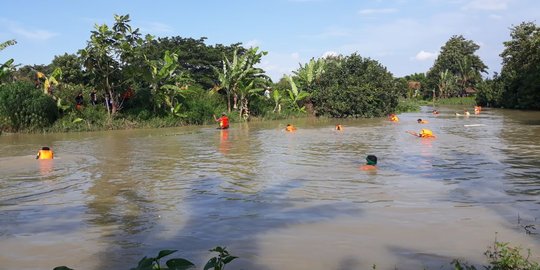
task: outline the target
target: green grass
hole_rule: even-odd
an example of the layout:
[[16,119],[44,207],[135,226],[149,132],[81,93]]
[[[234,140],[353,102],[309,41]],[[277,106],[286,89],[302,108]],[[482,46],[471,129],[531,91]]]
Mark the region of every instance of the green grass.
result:
[[476,104],[476,102],[475,97],[454,97],[452,98],[448,98],[440,99],[436,100],[436,105],[458,105],[471,106],[475,106]]

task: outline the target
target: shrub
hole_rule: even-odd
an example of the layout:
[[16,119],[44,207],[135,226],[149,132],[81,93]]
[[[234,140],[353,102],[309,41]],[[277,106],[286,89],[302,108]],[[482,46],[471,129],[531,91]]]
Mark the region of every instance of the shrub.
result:
[[59,116],[55,101],[50,96],[46,95],[40,90],[36,89],[33,84],[26,82],[14,82],[16,83],[5,84],[0,86],[0,129],[14,131],[28,130],[29,131],[36,131],[51,125]]

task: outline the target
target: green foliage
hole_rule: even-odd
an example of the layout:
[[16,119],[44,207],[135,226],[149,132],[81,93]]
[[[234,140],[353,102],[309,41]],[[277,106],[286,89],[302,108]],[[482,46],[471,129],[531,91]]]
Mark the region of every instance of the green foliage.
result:
[[333,117],[376,117],[386,115],[394,111],[398,103],[398,91],[393,76],[381,64],[374,60],[367,58],[363,58],[357,54],[352,54],[351,56],[335,58],[331,60],[327,60],[325,72],[319,85],[315,86],[311,98],[317,115],[321,115]]
[[[527,251],[527,255],[525,256],[521,254],[521,248],[513,247],[506,243],[495,241],[492,247],[489,247],[487,251],[484,253],[488,259],[489,265],[487,266],[483,266],[483,269],[490,270],[540,270],[540,265],[536,262],[530,261],[529,258],[531,254],[529,249]],[[459,260],[454,260],[451,264],[453,265],[455,270],[475,270],[478,269],[474,266]]]
[[290,104],[290,108],[294,111],[301,112],[305,112],[305,108],[303,105],[301,108],[299,102],[309,97],[310,93],[306,91],[299,90],[294,81],[292,77],[288,76],[285,77],[288,81],[290,85],[290,89],[287,89],[288,96],[288,103]]
[[214,269],[215,270],[221,270],[225,269],[226,264],[230,263],[230,262],[239,257],[230,255],[226,249],[227,248],[218,246],[213,249],[209,250],[209,251],[213,252],[217,252],[219,253],[217,257],[214,257],[209,260],[204,267],[204,270]]
[[58,68],[58,69],[62,70],[62,83],[76,84],[88,84],[88,79],[86,74],[83,70],[83,60],[75,54],[69,54],[65,53],[65,55],[55,56],[50,66],[53,70]]
[[[160,263],[160,259],[169,255],[176,252],[178,250],[161,250],[156,257],[145,257],[140,260],[137,267],[131,268],[131,270],[147,270],[162,269]],[[181,258],[174,258],[166,261],[167,268],[163,268],[163,269],[176,270],[183,270],[193,268],[195,265],[191,262],[185,259]]]
[[[14,59],[9,59],[4,63],[0,65],[0,84],[7,80],[11,75],[15,68],[14,64],[13,66]],[[16,44],[16,40],[10,40],[0,43],[0,51],[8,47]]]
[[505,103],[503,99],[504,85],[502,79],[496,74],[493,79],[487,79],[478,85],[478,89],[476,96],[476,102],[478,105],[490,107],[502,107]]
[[[204,124],[213,121],[213,115],[219,115],[227,109],[224,104],[222,97],[216,94],[213,94],[200,88],[192,88],[189,96],[187,96],[184,102],[185,106],[186,114],[185,121],[189,124]],[[232,115],[228,117],[231,118]]]
[[105,24],[95,26],[95,30],[90,32],[92,33],[85,49],[79,51],[85,67],[90,73],[91,80],[99,91],[106,95],[112,102],[111,108],[107,107],[111,115],[122,109],[121,94],[126,88],[128,88],[134,77],[139,74],[135,72],[140,69],[131,64],[137,59],[137,49],[143,41],[140,36],[139,29],[133,30],[129,24],[130,20],[129,15],[114,15],[115,23],[111,28]]
[[31,83],[23,82],[5,84],[0,86],[0,126],[2,130],[19,131],[23,130],[32,131],[40,130],[52,124],[59,116],[55,101],[49,96],[45,95],[39,90],[34,87]]
[[420,105],[421,107],[420,101],[413,99],[399,99],[399,101],[395,111],[397,112],[395,113],[411,112],[415,112],[420,111]]
[[503,96],[504,104],[499,105],[509,108],[526,109],[540,109],[540,28],[532,22],[524,22],[519,25],[512,28],[511,37],[513,39],[504,43],[505,48],[501,55],[503,59],[503,65],[501,75],[504,85],[504,91]]
[[436,89],[439,84],[441,77],[441,72],[448,70],[448,77],[454,77],[458,78],[460,87],[455,91],[448,91],[443,95],[450,96],[455,96],[463,94],[464,89],[469,86],[474,87],[481,81],[481,73],[486,72],[487,67],[475,53],[480,48],[477,44],[470,40],[466,40],[463,36],[459,35],[460,36],[452,36],[441,48],[440,53],[434,63],[433,67],[427,72],[428,86],[429,89]]
[[235,50],[230,61],[225,55],[222,62],[221,68],[214,67],[215,72],[218,77],[219,84],[213,91],[224,90],[227,97],[227,109],[230,113],[232,108],[237,108],[236,99],[231,107],[231,98],[234,96],[239,97],[240,103],[240,115],[242,115],[244,107],[247,107],[248,99],[247,101],[248,95],[241,91],[240,85],[248,85],[253,81],[259,79],[268,78],[262,69],[254,67],[260,62],[263,56],[268,53],[264,51],[259,52],[257,47],[248,49],[244,54],[239,55],[237,50]]
[[436,104],[439,105],[456,105],[473,106],[477,105],[475,97],[456,97],[452,98],[448,98],[442,99],[437,100]]

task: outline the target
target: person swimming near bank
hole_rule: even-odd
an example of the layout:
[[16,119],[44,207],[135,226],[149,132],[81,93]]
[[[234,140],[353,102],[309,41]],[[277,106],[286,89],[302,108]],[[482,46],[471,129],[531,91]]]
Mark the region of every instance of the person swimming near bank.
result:
[[416,121],[420,124],[425,124],[429,123],[427,120],[419,119]]
[[48,147],[42,147],[41,150],[39,150],[36,156],[36,159],[41,159],[43,160],[52,159],[54,158],[54,154],[52,150]]
[[297,130],[297,128],[290,124],[287,124],[286,129],[285,127],[285,131],[289,132],[293,132]]
[[474,106],[474,110],[475,114],[480,114],[481,110],[482,110],[481,106]]
[[377,157],[374,155],[368,155],[366,158],[366,164],[361,166],[360,169],[364,171],[375,170],[377,169],[376,164],[377,166]]
[[435,138],[435,136],[431,130],[427,129],[421,129],[420,133],[412,132],[414,131],[405,131],[408,133],[415,136],[422,138]]
[[337,124],[335,128],[335,130],[339,131],[343,131],[343,126],[341,124]]
[[396,116],[398,115],[392,114],[389,115],[390,121],[395,122],[399,122],[399,118]]
[[229,127],[229,120],[225,113],[222,113],[220,118],[216,118],[215,114],[214,117],[215,121],[219,123],[219,125],[218,129],[228,129]]
[[438,115],[439,113],[439,111],[438,110],[434,110],[433,109],[432,114]]

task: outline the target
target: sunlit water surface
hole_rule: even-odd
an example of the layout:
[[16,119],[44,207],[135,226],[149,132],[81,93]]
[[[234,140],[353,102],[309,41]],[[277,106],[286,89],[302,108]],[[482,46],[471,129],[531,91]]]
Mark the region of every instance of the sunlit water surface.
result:
[[[207,251],[217,245],[225,246],[239,259],[230,264],[229,269],[370,269],[375,264],[378,269],[432,269],[449,268],[451,259],[463,258],[472,263],[485,263],[484,251],[495,239],[530,249],[536,261],[540,261],[540,236],[527,234],[523,227],[530,224],[540,227],[540,113],[503,110],[485,110],[479,115],[456,117],[453,108],[441,108],[438,116],[431,115],[426,107],[422,112],[402,114],[398,124],[382,119],[343,120],[344,132],[332,130],[338,120],[305,119],[233,124],[229,131],[218,131],[211,126],[63,134],[0,136],[0,269],[50,269],[63,264],[78,269],[130,269],[144,256],[152,256],[162,249],[179,249],[175,256],[190,259],[201,269],[212,254]],[[368,153],[379,157],[379,168],[375,173],[358,170]],[[58,157],[51,161],[36,161],[33,156],[41,146],[50,146]],[[437,137],[433,139],[422,139],[406,134],[407,130],[419,131],[423,127],[431,128]],[[283,132],[288,121],[299,128],[295,133]],[[418,118],[428,119],[429,125],[416,124]]]

